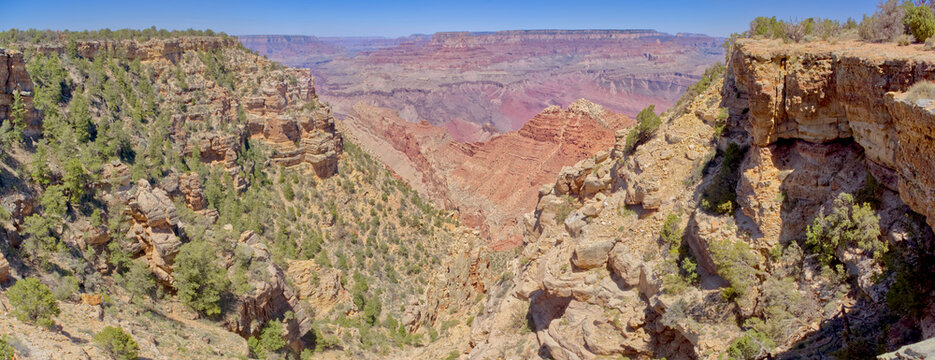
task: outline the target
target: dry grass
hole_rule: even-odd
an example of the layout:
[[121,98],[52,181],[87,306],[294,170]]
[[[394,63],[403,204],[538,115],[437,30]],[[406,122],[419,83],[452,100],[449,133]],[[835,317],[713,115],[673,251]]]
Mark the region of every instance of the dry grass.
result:
[[930,99],[935,100],[935,82],[927,81],[923,81],[915,84],[906,92],[906,100],[914,103],[918,100],[923,99]]

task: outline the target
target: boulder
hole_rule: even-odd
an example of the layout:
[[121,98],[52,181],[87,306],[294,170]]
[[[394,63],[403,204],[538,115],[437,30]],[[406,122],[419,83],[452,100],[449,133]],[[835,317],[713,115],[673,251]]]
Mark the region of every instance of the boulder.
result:
[[611,240],[603,240],[605,241],[587,242],[580,242],[576,244],[572,261],[576,267],[580,268],[585,270],[602,266],[607,262],[609,253],[614,246],[615,241]]

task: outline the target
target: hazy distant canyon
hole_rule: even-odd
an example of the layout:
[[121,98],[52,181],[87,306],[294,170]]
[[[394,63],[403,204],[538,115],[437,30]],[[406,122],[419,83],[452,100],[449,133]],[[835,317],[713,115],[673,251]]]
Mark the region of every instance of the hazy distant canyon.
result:
[[534,209],[539,186],[554,179],[564,166],[573,164],[613,144],[615,131],[629,126],[638,111],[653,103],[660,112],[675,103],[685,88],[699,79],[705,68],[723,58],[722,39],[692,34],[672,35],[649,30],[534,30],[475,33],[441,33],[394,39],[380,38],[319,38],[307,36],[265,35],[239,37],[241,42],[258,53],[288,65],[309,67],[314,75],[318,95],[331,104],[344,132],[423,194],[432,198],[438,204],[457,211],[465,223],[482,231],[493,243],[508,246],[519,241],[524,214]]
[[403,119],[412,122],[425,120],[432,124],[446,126],[454,138],[463,141],[486,140],[491,134],[516,130],[549,105],[566,106],[580,98],[585,98],[606,108],[632,117],[645,106],[655,103],[660,110],[672,105],[684,89],[696,80],[707,66],[723,58],[722,39],[699,35],[672,35],[649,30],[536,30],[473,33],[465,32],[418,35],[396,39],[370,38],[320,38],[305,36],[258,35],[239,37],[246,46],[272,59],[289,65],[312,68],[319,95],[331,104],[339,118],[346,116],[357,102],[396,110]]

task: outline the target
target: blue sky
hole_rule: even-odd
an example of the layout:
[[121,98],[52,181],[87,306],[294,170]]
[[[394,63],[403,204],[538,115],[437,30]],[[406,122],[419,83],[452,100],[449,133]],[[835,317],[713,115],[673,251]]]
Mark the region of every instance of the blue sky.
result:
[[299,34],[323,36],[354,36],[375,35],[392,37],[441,31],[478,31],[524,29],[618,29],[649,28],[671,33],[692,32],[721,36],[744,30],[753,17],[763,15],[776,16],[783,19],[814,17],[823,17],[843,20],[850,16],[859,20],[862,14],[874,12],[878,0],[864,0],[706,1],[702,0],[640,1],[547,0],[529,1],[424,1],[420,0],[378,1],[333,0],[329,1],[276,1],[166,0],[162,1],[0,0],[0,29],[22,28],[83,30],[105,28],[144,28],[153,25],[166,29],[207,28],[235,35],[248,34]]

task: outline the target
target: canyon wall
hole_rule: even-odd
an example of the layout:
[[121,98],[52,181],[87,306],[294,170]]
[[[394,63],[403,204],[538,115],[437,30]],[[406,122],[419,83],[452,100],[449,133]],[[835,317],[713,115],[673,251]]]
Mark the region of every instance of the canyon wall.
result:
[[[934,94],[906,94],[913,83],[932,78],[935,55],[918,47],[849,42],[788,44],[769,40],[740,40],[734,49],[725,75],[675,113],[665,113],[658,131],[632,152],[625,151],[623,136],[609,150],[563,170],[553,184],[542,188],[535,211],[526,216],[522,253],[511,264],[506,279],[491,289],[483,311],[473,322],[469,359],[490,359],[513,356],[582,359],[617,357],[688,359],[718,359],[754,340],[751,355],[798,359],[825,353],[842,359],[888,351],[935,335],[935,306],[932,302],[930,255],[935,239],[932,230],[933,174],[924,164],[932,157]],[[879,251],[845,238],[827,265],[816,259],[823,253],[807,241],[808,225],[833,209],[855,219],[859,210],[870,214],[856,232],[871,234],[888,249],[886,262]],[[704,205],[718,190],[731,194],[730,209],[723,210]],[[898,310],[899,296],[911,296],[916,312]],[[847,203],[848,198],[873,204],[860,208]],[[919,292],[907,295],[900,286],[907,286]],[[851,344],[872,344],[865,350]]]
[[901,199],[915,211],[927,216],[930,225],[935,226],[935,171],[928,165],[935,154],[933,135],[935,121],[930,100],[908,101],[904,92],[917,82],[935,79],[935,54],[918,51],[912,47],[895,47],[890,44],[873,44],[854,42],[831,44],[815,47],[808,44],[780,44],[768,41],[740,41],[734,50],[724,96],[732,114],[743,116],[742,126],[750,133],[754,146],[766,147],[782,139],[797,139],[815,143],[826,143],[839,140],[853,140],[864,153],[875,176],[884,186],[899,192]]
[[[317,78],[320,96],[333,106],[340,118],[350,113],[357,102],[393,109],[409,123],[425,120],[434,125],[446,125],[453,138],[463,141],[486,140],[491,134],[519,130],[525,122],[550,105],[567,106],[579,98],[586,98],[615,112],[633,116],[650,103],[661,109],[673,104],[686,87],[697,80],[706,67],[722,58],[721,39],[697,35],[673,35],[647,30],[535,30],[537,31],[461,32],[402,38],[395,45],[375,44],[372,49],[349,56],[308,56],[319,60],[305,64]],[[244,44],[252,49],[266,51],[272,59],[295,59],[303,45],[294,41],[280,47],[277,39],[270,38],[265,43],[245,36]]]

